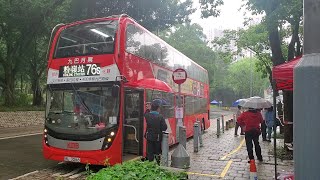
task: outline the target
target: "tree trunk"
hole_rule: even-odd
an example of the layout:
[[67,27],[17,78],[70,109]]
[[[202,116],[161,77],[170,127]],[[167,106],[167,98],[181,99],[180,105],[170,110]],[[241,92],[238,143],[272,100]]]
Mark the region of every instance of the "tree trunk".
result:
[[43,101],[42,94],[42,90],[40,84],[40,78],[39,76],[35,76],[32,80],[32,84],[33,98],[33,106],[41,106]]
[[284,63],[284,58],[282,53],[280,37],[279,33],[278,28],[277,26],[271,26],[273,27],[269,27],[269,40],[271,48],[272,54],[272,61],[274,66]]
[[293,123],[292,125],[293,119],[293,92],[291,91],[283,91],[284,105],[284,120],[285,124],[284,129],[284,143],[292,143],[293,139]]
[[87,17],[90,18],[94,18],[96,15],[96,0],[90,0],[88,1],[87,2]]
[[[292,60],[294,57],[301,54],[300,52],[301,46],[299,36],[299,21],[295,21],[291,24],[292,28],[292,33],[291,40],[288,47],[288,61]],[[295,50],[295,45],[297,42],[297,46]]]
[[14,87],[15,82],[14,73],[10,70],[13,68],[8,67],[6,68],[5,69],[5,81],[4,92],[3,90],[5,100],[4,103],[5,106],[11,106],[15,105]]

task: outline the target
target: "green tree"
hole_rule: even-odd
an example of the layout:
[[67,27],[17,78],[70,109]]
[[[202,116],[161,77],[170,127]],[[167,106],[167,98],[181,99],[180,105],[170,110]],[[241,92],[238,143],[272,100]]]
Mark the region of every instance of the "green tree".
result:
[[225,103],[230,104],[235,98],[233,90],[225,86],[224,79],[227,75],[227,71],[228,63],[222,58],[220,53],[214,52],[208,45],[207,39],[205,35],[201,26],[197,24],[187,24],[183,25],[179,25],[168,31],[165,31],[160,34],[160,37],[175,48],[199,64],[203,67],[208,71],[210,87],[210,95],[211,99],[215,98],[216,99],[221,100]]
[[15,94],[14,89],[16,76],[20,68],[24,63],[24,55],[26,55],[27,50],[34,40],[34,37],[42,30],[43,24],[47,18],[49,18],[53,15],[55,11],[64,1],[62,0],[49,1],[49,0],[44,1],[16,0],[0,0],[0,7],[1,10],[0,15],[0,65],[4,71],[0,79],[0,84],[3,88],[4,93],[5,105],[9,106],[14,105],[15,99]]
[[[71,13],[72,21],[76,20],[87,19],[85,18],[103,17],[112,15],[127,14],[132,17],[146,28],[151,31],[162,30],[166,29],[176,24],[181,24],[186,22],[190,22],[189,15],[193,13],[196,9],[192,8],[193,0],[134,0],[136,1],[128,0],[116,0],[112,1],[108,0],[72,0],[72,11]],[[200,0],[201,17],[206,18],[210,16],[218,16],[221,11],[217,8],[224,3],[222,0]]]
[[77,20],[88,19],[86,18],[102,17],[114,15],[126,14],[134,18],[138,22],[148,29],[154,31],[160,29],[165,29],[172,26],[173,24],[177,24],[189,21],[188,16],[196,10],[192,8],[192,0],[187,0],[182,2],[178,0],[137,0],[133,1],[129,0],[117,0],[113,1],[105,0],[72,0],[72,11],[71,13],[72,21]]
[[261,96],[263,97],[264,90],[268,87],[269,83],[267,78],[262,78],[262,73],[257,70],[256,65],[256,64],[260,61],[255,58],[245,58],[231,64],[228,69],[228,76],[225,78],[225,82],[227,86],[235,92],[238,96],[243,97],[257,96]]
[[[302,54],[301,37],[301,33],[299,36],[303,12],[303,0],[267,0],[269,1],[261,0],[243,0],[246,2],[245,7],[254,13],[259,14],[265,14],[264,20],[267,26],[268,37],[272,54],[272,64],[275,66],[281,64],[285,62],[285,57],[287,57],[287,60],[291,60],[294,56],[298,56]],[[293,122],[293,95],[292,91],[284,91],[284,116],[288,121]],[[281,30],[285,24],[290,24],[289,32],[291,35],[291,39],[289,44],[283,44],[282,37],[283,39],[283,35],[278,31]],[[284,143],[292,142],[293,138],[293,129],[286,126],[285,134],[285,138]],[[284,47],[287,49],[287,54],[283,51]]]
[[203,32],[203,30],[201,26],[197,24],[186,24],[184,25],[179,25],[172,29],[167,32],[161,33],[160,36],[163,39],[169,44],[199,64],[204,67],[208,70],[210,83],[213,83],[214,71],[216,69],[215,64],[216,55],[212,49],[207,45],[206,37]]
[[[220,38],[216,38],[213,42],[214,46],[219,49],[224,49],[223,53],[226,55],[224,58],[232,59],[232,56],[236,56],[245,57],[244,52],[248,53],[249,52],[256,57],[259,61],[256,62],[257,68],[262,73],[262,77],[268,77],[271,84],[272,82],[272,68],[271,55],[269,43],[268,38],[268,33],[266,29],[265,23],[260,23],[260,24],[248,27],[247,29],[231,30],[224,30],[224,36]],[[230,48],[229,45],[233,43],[238,48]]]
[[43,85],[45,81],[45,72],[47,65],[47,56],[46,58],[48,48],[49,36],[52,29],[55,25],[66,20],[67,11],[70,9],[70,0],[63,2],[60,6],[56,8],[54,13],[50,17],[46,17],[46,19],[41,26],[41,30],[39,30],[37,34],[33,37],[32,41],[28,47],[26,47],[26,62],[25,60],[26,65],[24,66],[27,71],[27,75],[31,83],[31,88],[33,96],[33,100],[32,104],[35,106],[39,106],[43,104],[43,97],[42,93],[43,89]]

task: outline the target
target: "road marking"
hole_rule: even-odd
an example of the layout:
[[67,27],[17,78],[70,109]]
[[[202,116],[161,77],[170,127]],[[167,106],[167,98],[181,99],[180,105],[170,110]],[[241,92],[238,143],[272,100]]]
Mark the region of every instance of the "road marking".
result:
[[9,139],[22,137],[31,136],[43,134],[42,132],[40,133],[34,133],[30,134],[18,135],[14,136],[4,137],[0,138],[0,140]]
[[86,172],[87,171],[82,171],[84,172],[81,172],[77,174],[75,174],[69,177],[69,179],[74,179],[79,177],[85,174]]
[[8,180],[15,180],[28,176],[32,174],[38,173],[39,172],[37,169],[36,171],[30,172],[20,176],[19,176]]
[[211,177],[220,177],[220,175],[210,174],[205,174],[193,172],[186,172],[187,174],[194,175],[204,176]]
[[132,159],[127,160],[126,162],[134,161],[138,160],[142,158],[143,157],[139,156],[137,157],[136,157]]
[[63,177],[67,177],[73,175],[77,173],[81,170],[81,166],[80,168],[78,168],[66,174],[60,176]]
[[57,173],[53,174],[50,176],[54,177],[62,175],[61,172],[59,172]]
[[224,169],[220,175],[221,178],[224,178],[230,167],[233,161],[232,160],[228,161],[228,162]]
[[244,143],[245,143],[245,139],[243,139],[238,147],[226,155],[221,158],[220,159],[220,160],[224,160],[229,156],[230,156],[240,150]]

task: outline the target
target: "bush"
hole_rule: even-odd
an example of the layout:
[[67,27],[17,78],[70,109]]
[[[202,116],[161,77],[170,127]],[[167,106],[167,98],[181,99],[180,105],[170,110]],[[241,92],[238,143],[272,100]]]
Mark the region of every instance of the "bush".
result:
[[177,173],[171,172],[162,168],[159,166],[154,162],[144,161],[145,162],[139,161],[130,161],[122,164],[118,164],[114,166],[105,168],[96,173],[93,173],[87,177],[87,180],[103,180],[107,179],[120,180],[138,180],[142,179],[155,180],[172,180],[187,179],[187,174],[184,172]]
[[[292,151],[287,151],[285,147],[281,146],[282,147],[277,147],[276,151],[277,153],[277,158],[281,159],[282,160],[292,160],[293,158],[293,156]],[[270,155],[274,155],[274,149],[270,149],[268,153]]]
[[43,111],[45,110],[45,106],[32,106],[32,103],[33,99],[32,94],[18,93],[16,93],[15,96],[15,105],[10,107],[5,106],[4,103],[4,97],[2,96],[0,96],[0,112],[7,112],[24,111]]
[[29,105],[27,106],[16,106],[10,107],[4,106],[0,106],[0,112],[9,112],[24,111],[44,111],[45,109],[45,107],[43,106],[37,107],[39,106],[33,106]]
[[32,104],[32,95],[28,94],[20,93],[16,95],[16,105],[20,107],[21,106],[27,106]]

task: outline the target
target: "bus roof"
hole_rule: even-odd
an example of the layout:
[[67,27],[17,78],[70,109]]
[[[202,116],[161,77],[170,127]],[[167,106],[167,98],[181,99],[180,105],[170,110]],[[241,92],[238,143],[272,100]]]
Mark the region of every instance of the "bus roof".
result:
[[173,49],[181,55],[184,56],[197,66],[201,68],[203,70],[207,72],[207,70],[191,59],[173,47],[166,42],[162,39],[145,28],[141,25],[134,19],[126,14],[121,14],[119,15],[114,15],[106,17],[96,18],[89,19],[78,21],[77,21],[70,23],[66,24],[63,26],[64,28],[77,25],[80,24],[94,22],[102,21],[107,20],[123,20],[128,19],[135,23],[141,28],[155,38]]

